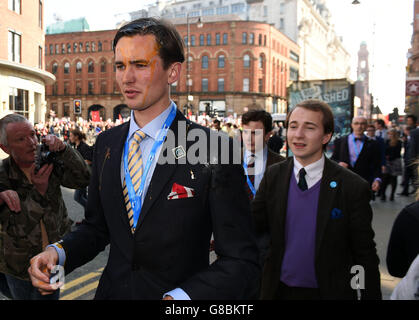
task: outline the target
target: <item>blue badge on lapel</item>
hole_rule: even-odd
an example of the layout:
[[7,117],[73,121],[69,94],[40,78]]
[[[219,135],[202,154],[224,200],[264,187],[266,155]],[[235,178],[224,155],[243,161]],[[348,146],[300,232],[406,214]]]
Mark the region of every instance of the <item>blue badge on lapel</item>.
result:
[[330,181],[330,187],[332,188],[336,188],[337,186],[337,182],[336,181],[332,181],[331,183]]
[[334,219],[340,219],[342,216],[342,211],[340,209],[334,208],[331,213],[331,218]]

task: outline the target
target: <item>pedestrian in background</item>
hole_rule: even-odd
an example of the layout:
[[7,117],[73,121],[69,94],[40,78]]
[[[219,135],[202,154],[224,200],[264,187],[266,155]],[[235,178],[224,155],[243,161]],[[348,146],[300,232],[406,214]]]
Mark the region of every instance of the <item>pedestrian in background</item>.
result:
[[365,272],[365,289],[361,289],[361,299],[381,299],[379,264],[372,226],[372,210],[369,203],[370,199],[369,184],[357,175],[325,157],[324,151],[332,137],[334,129],[334,117],[329,105],[321,101],[309,100],[300,103],[288,114],[286,123],[287,133],[287,143],[294,156],[267,169],[252,204],[252,211],[257,233],[269,232],[271,239],[269,251],[263,271],[261,295],[261,299],[299,300],[338,299],[357,299],[357,288],[351,287],[351,268],[355,265],[361,265]]
[[334,141],[334,151],[331,159],[335,161],[340,165],[356,173],[369,183],[373,192],[379,192],[382,173],[382,161],[380,148],[377,142],[368,138],[364,133],[367,127],[367,118],[360,116],[352,118],[351,126],[353,131],[350,135],[345,136]]
[[[93,147],[88,145],[85,142],[87,136],[78,129],[72,129],[69,134],[69,139],[71,143],[74,147],[80,154],[83,158],[87,165],[90,171],[91,164],[93,159]],[[74,200],[82,206],[85,211],[87,204],[87,187],[83,187],[85,188],[76,189],[74,193]]]
[[4,295],[10,298],[19,300],[58,299],[59,291],[51,296],[42,296],[29,280],[29,276],[27,272],[31,258],[44,250],[49,243],[57,241],[69,231],[72,223],[68,216],[66,207],[61,192],[61,186],[74,189],[88,186],[90,173],[80,154],[57,137],[53,135],[47,135],[42,141],[51,151],[55,153],[57,161],[51,164],[46,163],[38,169],[35,163],[36,152],[38,143],[33,125],[24,117],[18,114],[11,114],[0,119],[0,148],[10,156],[0,163],[0,221],[1,225],[0,242],[0,289]]
[[386,142],[385,157],[386,155],[386,163],[383,174],[383,181],[381,191],[381,200],[386,201],[386,190],[388,185],[391,185],[391,191],[389,199],[390,201],[394,201],[394,197],[397,186],[397,177],[403,174],[402,167],[402,162],[401,155],[402,143],[400,139],[398,130],[393,128],[388,131],[388,139]]

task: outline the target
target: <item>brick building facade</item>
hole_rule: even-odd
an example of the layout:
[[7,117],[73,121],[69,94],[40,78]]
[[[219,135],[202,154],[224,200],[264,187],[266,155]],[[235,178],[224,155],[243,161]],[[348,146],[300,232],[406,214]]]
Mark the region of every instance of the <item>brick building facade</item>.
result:
[[[299,49],[298,45],[269,24],[249,21],[223,21],[221,22],[205,22],[203,26],[190,22],[189,57],[182,67],[181,79],[172,86],[171,96],[183,112],[191,111],[194,115],[210,111],[217,112],[218,116],[239,115],[251,108],[263,108],[271,112],[286,112],[286,88],[291,79],[298,80]],[[114,56],[112,48],[112,40],[117,30],[82,32],[46,35],[46,69],[56,75],[57,83],[47,88],[48,105],[59,117],[66,116],[74,118],[73,101],[79,98],[82,102],[82,117],[87,119],[91,110],[99,110],[103,119],[117,119],[119,114],[126,115],[127,111],[121,94],[115,82]],[[187,24],[174,24],[187,44]],[[185,56],[189,55],[187,46],[185,44]],[[190,80],[188,89],[187,84],[188,73]],[[188,92],[190,97],[188,106]]]
[[44,51],[45,39],[43,15],[43,0],[0,0],[0,14],[1,18],[0,31],[0,117],[13,112],[19,113],[23,115],[33,122],[44,121],[46,111],[45,90],[45,84],[54,83],[55,77],[51,74],[45,71],[45,58]]

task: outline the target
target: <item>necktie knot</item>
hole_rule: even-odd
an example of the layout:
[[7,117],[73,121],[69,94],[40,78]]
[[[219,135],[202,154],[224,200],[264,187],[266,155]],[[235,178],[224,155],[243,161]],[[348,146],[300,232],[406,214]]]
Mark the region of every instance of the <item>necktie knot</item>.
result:
[[138,130],[134,133],[133,137],[133,141],[134,141],[139,144],[146,136],[146,134],[140,130]]
[[247,166],[250,167],[254,167],[255,165],[255,154],[252,154],[248,157],[247,162]]
[[303,191],[307,190],[308,188],[308,186],[305,177],[307,173],[306,172],[304,168],[301,168],[299,172],[299,178],[298,187]]

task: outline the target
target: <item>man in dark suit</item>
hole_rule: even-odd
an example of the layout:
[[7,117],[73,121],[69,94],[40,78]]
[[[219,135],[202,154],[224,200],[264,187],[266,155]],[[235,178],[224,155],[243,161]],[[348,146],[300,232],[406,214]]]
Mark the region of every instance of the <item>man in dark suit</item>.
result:
[[373,192],[379,191],[380,187],[382,172],[382,164],[380,147],[378,143],[374,140],[369,139],[364,133],[367,127],[367,121],[365,117],[358,116],[353,118],[351,124],[353,133],[336,140],[334,143],[334,151],[331,159],[337,162],[342,166],[354,172],[369,182]]
[[[253,279],[259,278],[258,252],[252,229],[249,202],[245,188],[245,181],[239,153],[237,161],[233,159],[232,140],[189,121],[179,112],[169,97],[169,85],[179,80],[183,56],[183,41],[173,26],[152,18],[137,19],[122,27],[117,33],[114,41],[116,70],[116,78],[128,106],[132,109],[130,122],[100,134],[96,142],[85,222],[75,231],[33,259],[29,271],[33,284],[47,294],[55,289],[56,285],[47,284],[49,278],[41,270],[65,259],[65,269],[67,273],[91,260],[110,243],[109,259],[101,278],[96,293],[96,299],[246,299],[252,290]],[[216,241],[215,250],[220,258],[209,266],[209,245],[212,232]],[[222,153],[218,143],[213,153],[213,144],[221,141]]]
[[242,139],[244,147],[244,160],[243,160],[245,171],[247,174],[247,187],[250,199],[253,199],[265,171],[272,164],[283,161],[285,158],[271,150],[268,146],[268,142],[272,134],[272,116],[264,110],[252,110],[242,114],[242,126],[243,128]]
[[[267,169],[255,198],[252,203],[252,211],[257,233],[268,231],[271,235],[271,246],[263,269],[261,299],[302,300],[300,299],[356,299],[359,293],[363,299],[381,299],[379,265],[374,240],[374,233],[371,226],[372,212],[369,202],[370,196],[368,184],[358,176],[325,157],[324,151],[333,134],[334,121],[331,109],[326,103],[315,100],[307,100],[297,105],[289,114],[287,120],[287,143],[294,155],[286,161],[273,165]],[[361,270],[359,274],[354,270]]]

